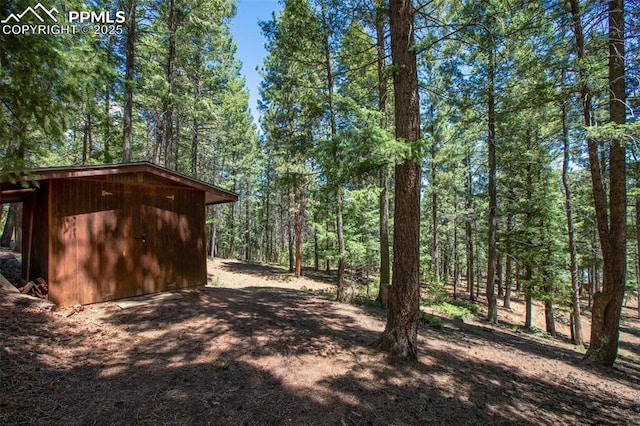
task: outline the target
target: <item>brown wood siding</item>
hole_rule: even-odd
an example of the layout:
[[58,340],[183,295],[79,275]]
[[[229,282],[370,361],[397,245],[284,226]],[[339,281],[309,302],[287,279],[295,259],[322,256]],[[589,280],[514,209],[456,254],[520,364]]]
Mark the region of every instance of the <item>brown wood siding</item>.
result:
[[76,179],[51,180],[52,201],[51,210],[51,245],[50,298],[60,306],[91,303],[180,288],[204,285],[206,281],[206,257],[203,232],[205,217],[204,191],[117,182]]

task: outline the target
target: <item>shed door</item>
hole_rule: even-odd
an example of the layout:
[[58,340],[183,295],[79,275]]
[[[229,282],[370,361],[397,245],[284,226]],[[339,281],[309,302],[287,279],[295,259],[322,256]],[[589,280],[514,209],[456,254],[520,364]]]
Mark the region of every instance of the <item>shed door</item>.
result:
[[64,179],[51,182],[51,238],[49,258],[50,299],[62,306],[91,303],[125,297],[131,294],[133,286],[130,282],[134,273],[137,258],[136,249],[129,236],[138,225],[134,220],[136,216],[128,201],[133,197],[123,184],[107,182],[96,182],[88,180],[68,180]]
[[157,186],[145,187],[144,195],[141,199],[140,213],[144,242],[141,246],[139,262],[139,281],[144,293],[172,290],[205,284],[206,278],[206,264],[204,240],[204,196],[202,192],[173,187]]

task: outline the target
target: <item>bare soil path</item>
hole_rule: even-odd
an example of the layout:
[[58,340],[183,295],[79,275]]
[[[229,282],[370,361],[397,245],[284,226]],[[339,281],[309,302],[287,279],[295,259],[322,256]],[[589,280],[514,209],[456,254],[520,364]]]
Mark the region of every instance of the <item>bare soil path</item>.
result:
[[564,341],[537,337],[508,326],[489,328],[479,320],[468,323],[446,319],[443,330],[420,327],[420,362],[401,363],[376,350],[375,343],[385,324],[385,313],[377,308],[334,303],[324,295],[334,287],[322,276],[295,280],[279,267],[218,259],[210,264],[210,280],[217,286],[184,292],[178,297],[124,309],[111,302],[87,306],[81,311],[68,308],[54,311],[11,303],[0,293],[0,424],[79,424],[348,425],[515,424],[522,425],[559,424],[640,424],[640,324],[629,317],[623,324],[621,361],[613,368],[602,371],[582,361],[582,352]]

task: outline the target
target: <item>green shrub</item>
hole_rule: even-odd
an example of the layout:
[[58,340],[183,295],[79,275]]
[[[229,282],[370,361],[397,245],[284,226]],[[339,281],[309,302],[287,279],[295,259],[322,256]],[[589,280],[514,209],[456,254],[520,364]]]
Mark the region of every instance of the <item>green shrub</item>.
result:
[[441,302],[441,303],[434,305],[429,306],[434,310],[447,316],[454,319],[463,319],[472,316],[472,312],[468,308],[447,302]]
[[443,329],[444,323],[442,319],[436,316],[427,313],[421,310],[419,316],[421,322],[429,327],[441,330]]

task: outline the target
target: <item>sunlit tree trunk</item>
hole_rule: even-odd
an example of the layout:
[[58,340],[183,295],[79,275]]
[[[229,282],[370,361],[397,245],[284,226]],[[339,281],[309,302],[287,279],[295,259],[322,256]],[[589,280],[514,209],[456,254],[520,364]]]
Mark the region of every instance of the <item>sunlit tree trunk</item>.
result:
[[[401,358],[417,359],[418,352],[417,341],[417,332],[419,317],[419,273],[420,177],[420,167],[414,158],[409,157],[396,166],[394,224],[392,285],[390,291],[390,301],[386,326],[380,341],[381,348]],[[390,11],[391,45],[394,72],[393,80],[394,84],[396,138],[410,144],[420,139],[420,124],[416,56],[414,48],[413,17],[413,5],[411,0],[390,0]]]
[[[626,273],[626,245],[625,236],[626,214],[626,169],[625,148],[621,140],[613,139],[609,145],[609,193],[607,197],[604,183],[605,179],[602,161],[606,161],[607,156],[599,157],[598,152],[600,143],[588,136],[587,143],[598,234],[603,258],[603,277],[602,290],[595,292],[593,302],[590,346],[585,357],[604,366],[612,366],[617,356],[619,324],[625,289]],[[609,56],[608,68],[610,121],[617,124],[624,124],[626,120],[625,102],[626,98],[624,52],[624,0],[609,0],[608,5],[608,18],[609,32],[608,36]],[[580,62],[580,81],[584,82],[580,87],[585,125],[590,126],[594,123],[591,104],[591,94],[587,85],[586,71],[583,64],[586,59],[583,30],[578,0],[570,0],[571,12],[577,55]]]

